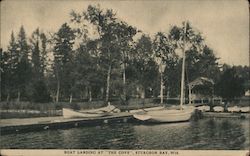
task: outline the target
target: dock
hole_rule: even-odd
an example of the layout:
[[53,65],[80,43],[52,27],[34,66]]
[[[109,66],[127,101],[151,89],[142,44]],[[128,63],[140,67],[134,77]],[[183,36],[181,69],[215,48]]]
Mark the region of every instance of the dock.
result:
[[96,125],[113,123],[126,122],[133,119],[133,115],[127,112],[121,112],[123,113],[118,113],[111,116],[102,117],[94,118],[76,118],[68,119],[61,117],[63,116],[51,117],[42,117],[34,118],[14,119],[1,119],[0,122],[0,127],[1,135],[4,134],[18,133],[31,131],[35,131],[53,129],[64,129],[76,127],[92,126]]
[[250,118],[250,114],[248,113],[237,113],[221,112],[202,112],[202,116],[206,118],[206,117],[208,118],[212,118],[210,117],[215,118],[233,118],[244,119],[248,119]]

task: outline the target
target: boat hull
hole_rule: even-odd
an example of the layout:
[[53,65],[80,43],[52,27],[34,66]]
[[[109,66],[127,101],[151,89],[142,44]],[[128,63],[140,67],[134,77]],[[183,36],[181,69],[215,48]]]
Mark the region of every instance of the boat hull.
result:
[[135,114],[133,115],[137,120],[150,122],[163,123],[179,122],[188,121],[190,120],[193,112],[193,109],[190,109],[186,110],[161,110],[151,111],[144,114]]
[[86,113],[82,112],[78,112],[70,109],[64,108],[63,109],[63,117],[66,118],[90,118],[101,117],[110,115],[110,113],[90,113],[84,112]]

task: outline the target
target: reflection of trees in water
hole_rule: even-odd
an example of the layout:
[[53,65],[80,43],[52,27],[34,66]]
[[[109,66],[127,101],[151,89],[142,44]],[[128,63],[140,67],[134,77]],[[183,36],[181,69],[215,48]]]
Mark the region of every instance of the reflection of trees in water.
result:
[[67,130],[63,131],[64,143],[65,148],[70,148],[89,149],[132,149],[133,147],[133,143],[135,139],[133,132],[132,126],[128,124],[115,124],[113,125],[106,125],[91,127],[86,127]]

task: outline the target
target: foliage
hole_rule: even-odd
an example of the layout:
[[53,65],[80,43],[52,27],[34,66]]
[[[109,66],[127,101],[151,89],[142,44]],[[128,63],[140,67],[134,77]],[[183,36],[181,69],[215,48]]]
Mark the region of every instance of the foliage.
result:
[[243,87],[244,80],[240,77],[239,76],[236,72],[236,70],[235,66],[224,71],[221,76],[220,79],[216,85],[216,94],[220,96],[228,101],[232,101],[235,97],[241,97],[243,94],[244,96],[244,85]]
[[44,81],[40,80],[41,81],[37,81],[33,84],[33,88],[32,101],[40,103],[46,103],[51,101],[51,98],[46,85]]
[[78,13],[73,11],[70,13],[71,19],[71,23],[65,23],[54,33],[45,34],[41,29],[37,28],[31,35],[28,43],[25,31],[22,25],[17,37],[12,31],[8,49],[1,54],[1,68],[3,72],[1,74],[1,95],[6,101],[13,100],[31,100],[35,102],[48,102],[52,98],[56,101],[72,101],[74,97],[78,101],[89,101],[99,99],[107,101],[111,99],[120,99],[120,103],[127,104],[130,98],[136,98],[158,97],[160,88],[160,69],[164,64],[163,77],[165,89],[164,95],[168,97],[178,97],[180,93],[180,84],[182,57],[178,52],[184,49],[186,58],[186,85],[198,77],[206,77],[213,80],[216,84],[216,94],[229,100],[243,95],[242,84],[248,89],[249,77],[249,67],[245,67],[239,66],[231,67],[225,64],[221,67],[218,63],[218,59],[215,55],[213,49],[206,44],[201,32],[194,27],[188,22],[186,22],[179,26],[172,26],[168,32],[158,32],[152,37],[130,25],[116,15],[112,9],[103,9],[99,6],[89,5],[87,9]]

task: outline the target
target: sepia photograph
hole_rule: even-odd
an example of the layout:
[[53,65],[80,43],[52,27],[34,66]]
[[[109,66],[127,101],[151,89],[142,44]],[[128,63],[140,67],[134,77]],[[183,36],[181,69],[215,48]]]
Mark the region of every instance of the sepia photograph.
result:
[[249,5],[248,0],[103,0],[1,0],[0,6],[0,155],[8,156],[41,155],[141,155],[158,155],[173,156],[194,155],[198,151],[207,156],[225,152],[223,156],[249,156],[250,140],[250,100]]

